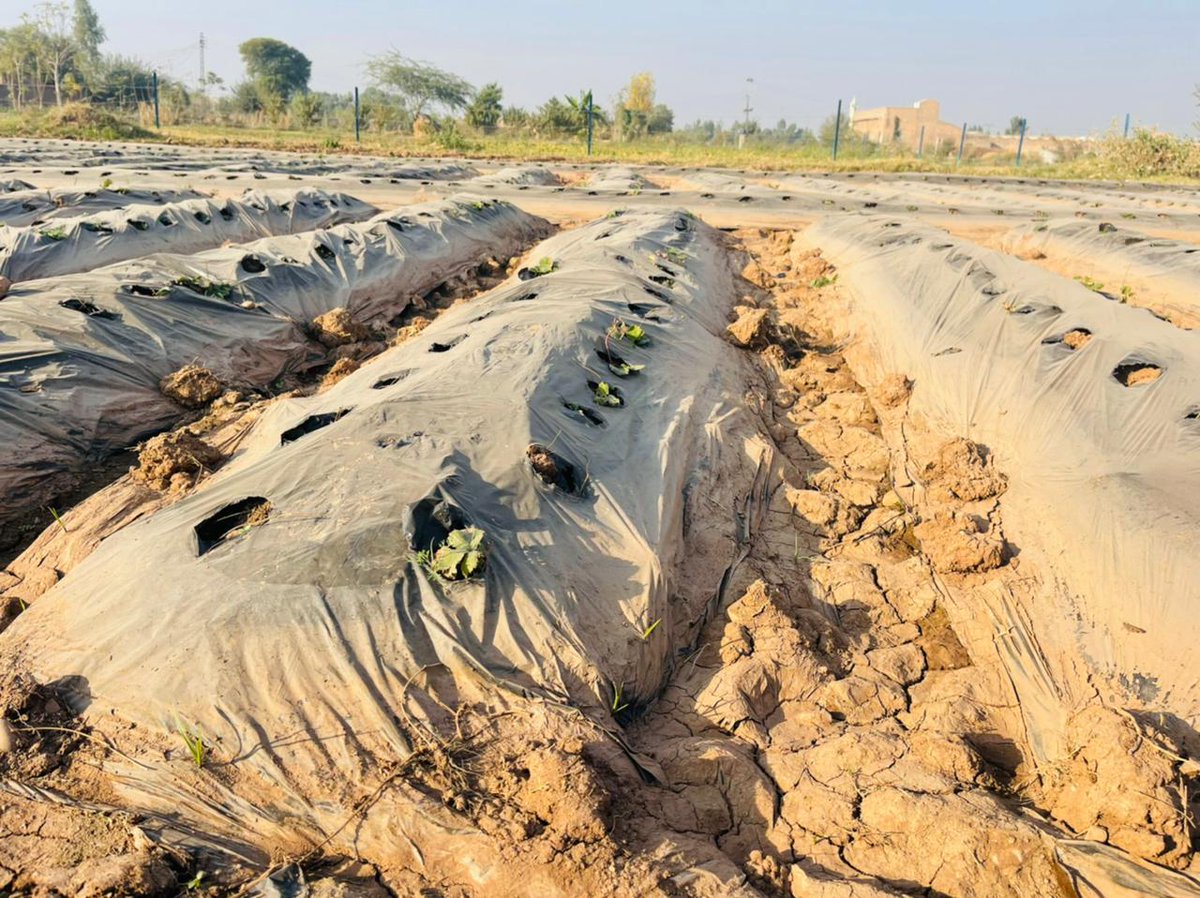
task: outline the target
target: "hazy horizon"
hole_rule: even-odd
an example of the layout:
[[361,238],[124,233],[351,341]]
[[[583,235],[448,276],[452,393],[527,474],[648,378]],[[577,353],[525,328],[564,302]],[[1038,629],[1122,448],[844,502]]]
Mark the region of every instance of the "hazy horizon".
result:
[[[237,45],[252,37],[274,37],[294,45],[312,59],[311,89],[343,92],[369,84],[362,66],[368,57],[392,49],[457,73],[477,86],[495,80],[504,88],[504,103],[533,109],[550,97],[592,88],[598,101],[608,105],[633,73],[650,70],[657,81],[658,99],[673,108],[677,127],[704,118],[730,123],[742,116],[748,77],[754,118],[767,127],[783,118],[812,129],[833,113],[838,98],[861,107],[909,105],[925,96],[940,100],[944,120],[1003,130],[1012,115],[1025,115],[1033,132],[1068,136],[1099,133],[1131,114],[1134,122],[1192,136],[1200,114],[1193,94],[1200,70],[1191,70],[1200,22],[1200,4],[1186,0],[1135,5],[1107,0],[1043,4],[1013,0],[994,13],[950,2],[812,4],[683,2],[639,3],[616,0],[600,7],[526,0],[497,7],[474,0],[457,4],[411,3],[402,12],[382,0],[355,0],[338,5],[307,0],[149,5],[131,0],[91,0],[109,36],[103,51],[135,56],[192,86],[199,75],[198,38],[206,34],[206,67],[232,85],[244,77]],[[0,27],[12,26],[34,3],[9,0]]]

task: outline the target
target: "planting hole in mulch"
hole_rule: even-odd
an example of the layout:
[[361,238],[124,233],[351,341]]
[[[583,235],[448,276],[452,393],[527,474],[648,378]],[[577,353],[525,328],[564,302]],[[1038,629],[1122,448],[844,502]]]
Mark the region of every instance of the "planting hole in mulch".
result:
[[428,351],[436,353],[445,352],[455,347],[465,339],[466,335],[460,335],[445,342],[435,342],[431,344]]
[[561,456],[541,444],[534,443],[527,446],[526,457],[535,474],[547,485],[572,495],[580,495],[583,485],[583,480],[579,475],[575,466]]
[[241,259],[240,264],[241,269],[247,273],[252,274],[260,273],[266,271],[266,265],[256,255],[248,254]]
[[1114,378],[1125,387],[1132,387],[1151,383],[1159,379],[1163,372],[1162,368],[1152,363],[1131,361],[1118,365],[1112,372]]
[[565,401],[561,404],[571,417],[579,417],[585,419],[591,426],[603,427],[605,424],[603,417],[591,409],[574,402]]
[[349,413],[353,409],[345,408],[337,411],[312,415],[304,419],[301,423],[286,430],[280,435],[280,444],[285,445],[295,441],[306,435],[333,424]]
[[1073,328],[1059,336],[1051,337],[1042,341],[1044,345],[1063,345],[1073,351],[1080,349],[1093,339],[1091,331],[1085,328]]
[[59,302],[60,307],[85,314],[90,317],[108,320],[115,320],[120,317],[113,312],[103,309],[88,301],[74,298]]
[[195,526],[194,530],[197,540],[198,556],[202,556],[228,540],[234,539],[267,522],[271,511],[271,503],[263,497],[249,497],[223,507],[218,511]]

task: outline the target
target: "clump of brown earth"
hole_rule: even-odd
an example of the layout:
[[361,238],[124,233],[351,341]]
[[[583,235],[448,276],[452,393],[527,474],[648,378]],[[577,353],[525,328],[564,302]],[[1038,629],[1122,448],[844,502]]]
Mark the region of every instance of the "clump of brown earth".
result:
[[189,488],[201,473],[213,471],[224,461],[221,453],[186,428],[152,437],[138,449],[138,466],[132,471],[135,478],[158,490],[179,490]]
[[328,372],[323,377],[320,385],[322,389],[327,388],[339,382],[356,371],[361,367],[361,363],[355,360],[347,358],[342,358],[335,362]]
[[313,319],[311,326],[315,338],[325,346],[331,348],[367,340],[371,335],[366,326],[355,320],[347,309],[339,306]]
[[208,369],[197,365],[188,365],[160,380],[160,391],[167,397],[187,408],[194,409],[203,407],[222,394],[224,386],[214,373]]

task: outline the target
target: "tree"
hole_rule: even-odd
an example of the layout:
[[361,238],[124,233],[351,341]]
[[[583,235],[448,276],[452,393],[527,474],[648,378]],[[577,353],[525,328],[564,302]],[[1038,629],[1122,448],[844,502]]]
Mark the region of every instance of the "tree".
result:
[[1008,127],[1005,132],[1006,135],[1020,135],[1025,120],[1020,116],[1011,116]]
[[672,110],[664,104],[655,104],[646,118],[646,131],[651,134],[672,132],[674,123],[674,115]]
[[134,107],[139,103],[148,103],[153,101],[153,72],[137,59],[115,55],[104,55],[90,69],[88,81],[92,101],[118,107]]
[[643,72],[634,75],[625,89],[622,102],[626,109],[642,113],[648,116],[654,106],[655,96],[655,82],[652,74],[648,72]]
[[72,23],[72,36],[76,47],[88,65],[95,64],[99,59],[99,46],[106,40],[106,34],[89,0],[74,0]]
[[[61,106],[63,102],[63,80],[76,48],[67,23],[67,6],[65,2],[44,2],[38,5],[35,26],[38,38],[35,56],[39,63],[39,74],[42,69],[50,74],[55,92],[56,105]],[[42,83],[39,77],[39,91]]]
[[278,114],[294,94],[306,92],[311,71],[311,62],[302,52],[284,42],[270,38],[256,38],[243,42],[238,48],[251,83],[258,96],[259,105],[273,114]]
[[855,135],[848,116],[842,112],[840,123],[840,129],[837,128],[838,122],[837,114],[831,115],[821,125],[819,131],[819,140],[821,144],[830,147],[834,144],[836,130],[839,143],[844,145],[852,142]]
[[501,123],[507,128],[512,128],[516,129],[527,128],[533,120],[533,116],[524,108],[514,106],[510,106],[503,109],[501,116]]
[[412,122],[432,108],[439,107],[451,112],[463,109],[470,101],[474,92],[470,84],[458,76],[437,68],[431,64],[410,59],[395,51],[371,59],[367,65],[368,74],[380,88],[391,93],[395,101]]
[[502,113],[502,90],[498,84],[493,82],[485,85],[478,91],[466,112],[467,123],[474,127],[478,127],[487,130],[494,128],[500,120]]
[[585,136],[587,132],[587,116],[589,104],[592,108],[593,130],[608,126],[609,122],[603,110],[592,103],[590,93],[582,90],[577,98],[568,96],[564,98],[552,97],[539,108],[536,117],[536,124],[539,131],[549,133]]

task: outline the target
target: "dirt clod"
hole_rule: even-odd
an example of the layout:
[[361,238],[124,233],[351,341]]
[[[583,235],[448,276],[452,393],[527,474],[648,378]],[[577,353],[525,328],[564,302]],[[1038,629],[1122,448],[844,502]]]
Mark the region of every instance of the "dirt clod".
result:
[[419,334],[431,323],[432,319],[423,317],[415,319],[410,323],[398,329],[392,340],[392,345],[398,345],[411,339]]
[[912,382],[902,374],[894,373],[884,378],[875,388],[873,392],[873,398],[880,405],[888,409],[897,408],[909,399],[912,389]]
[[349,358],[342,358],[337,360],[334,364],[321,380],[321,389],[327,388],[339,382],[351,374],[358,370],[361,366],[360,362]]
[[346,344],[364,341],[370,337],[370,333],[366,327],[354,319],[345,307],[337,307],[313,319],[312,328],[315,338],[324,345],[331,348]]
[[219,451],[192,433],[189,429],[185,428],[153,437],[139,448],[138,465],[132,472],[135,478],[158,490],[174,489],[181,486],[186,488],[201,474],[219,467],[225,457]]
[[939,512],[930,519],[919,524],[913,529],[922,549],[936,570],[946,573],[976,573],[991,570],[1000,566],[1003,560],[1004,541],[990,532],[984,532],[977,521],[973,517],[957,512]]
[[196,365],[188,365],[162,379],[159,384],[161,392],[167,397],[189,409],[201,408],[222,394],[225,387],[212,371],[204,367]]
[[727,327],[726,331],[731,341],[736,345],[743,347],[751,347],[762,340],[768,314],[768,310],[744,306],[740,306],[735,309],[736,320]]
[[940,447],[937,458],[926,465],[922,474],[929,487],[931,502],[950,502],[954,500],[975,501],[992,497],[1002,493],[1006,487],[1005,478],[997,472],[978,444],[961,437],[950,440]]
[[544,447],[534,444],[527,447],[526,454],[535,472],[548,484],[553,484],[558,480],[559,471],[552,455]]

